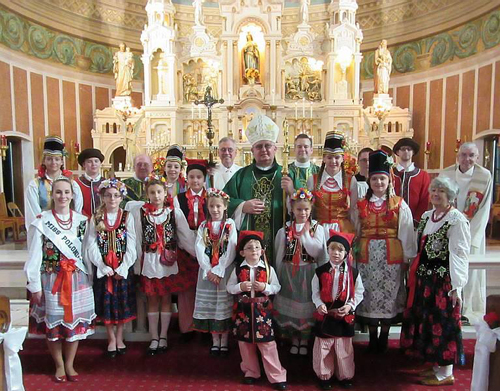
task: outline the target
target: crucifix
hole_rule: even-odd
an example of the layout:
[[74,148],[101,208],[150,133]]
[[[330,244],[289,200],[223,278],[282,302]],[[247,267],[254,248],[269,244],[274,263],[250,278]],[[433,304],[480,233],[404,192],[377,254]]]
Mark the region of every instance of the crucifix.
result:
[[[212,93],[212,88],[209,86],[207,86],[205,92],[203,100],[196,100],[193,102],[197,105],[202,104],[206,106],[208,113],[207,126],[207,130],[206,134],[209,144],[209,167],[210,169],[214,162],[213,149],[213,141],[215,134],[213,130],[212,119],[212,106],[215,104],[221,104],[225,102],[222,98],[218,100],[213,98]],[[214,181],[212,173],[209,178],[210,187],[214,187]]]

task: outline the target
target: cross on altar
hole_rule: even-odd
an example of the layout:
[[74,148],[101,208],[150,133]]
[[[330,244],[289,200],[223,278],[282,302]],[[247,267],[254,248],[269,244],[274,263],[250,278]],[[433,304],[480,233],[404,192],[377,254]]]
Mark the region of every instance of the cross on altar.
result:
[[[206,135],[209,143],[209,164],[212,164],[214,162],[213,155],[213,141],[215,134],[213,130],[212,119],[212,108],[214,104],[220,104],[225,103],[223,99],[216,100],[212,95],[212,88],[209,86],[207,86],[205,92],[203,100],[196,100],[193,102],[197,105],[202,104],[206,106],[208,111],[207,126],[207,131]],[[213,175],[210,175],[210,186],[213,187]]]

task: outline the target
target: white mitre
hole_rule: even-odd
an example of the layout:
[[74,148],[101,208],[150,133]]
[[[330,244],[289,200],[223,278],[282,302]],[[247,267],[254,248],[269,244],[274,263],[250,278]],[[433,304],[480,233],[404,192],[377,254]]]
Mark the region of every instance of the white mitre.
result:
[[276,144],[279,132],[279,128],[277,124],[270,118],[264,115],[256,115],[248,125],[245,131],[246,136],[252,146],[256,143],[260,141],[271,141]]

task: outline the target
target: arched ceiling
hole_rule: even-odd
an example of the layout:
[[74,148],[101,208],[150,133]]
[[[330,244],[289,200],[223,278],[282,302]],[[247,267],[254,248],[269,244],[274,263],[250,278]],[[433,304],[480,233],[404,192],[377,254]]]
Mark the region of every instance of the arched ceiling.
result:
[[[140,34],[146,21],[145,6],[148,0],[25,0],[7,1],[2,3],[14,12],[61,32],[96,42],[116,46],[118,42],[124,41],[137,50],[141,50]],[[358,0],[357,20],[364,32],[363,51],[375,48],[381,39],[387,39],[390,45],[410,41],[460,25],[500,6],[500,0]],[[172,0],[177,9],[176,20],[181,36],[190,34],[193,22],[193,13],[192,0]],[[327,8],[330,0],[312,0],[310,11],[310,23],[317,34],[322,36],[328,17]],[[297,9],[301,0],[286,0],[282,24],[284,37],[293,34],[299,21]],[[208,0],[204,4],[205,21],[211,33],[217,36],[221,31],[221,20],[219,14],[218,1]]]

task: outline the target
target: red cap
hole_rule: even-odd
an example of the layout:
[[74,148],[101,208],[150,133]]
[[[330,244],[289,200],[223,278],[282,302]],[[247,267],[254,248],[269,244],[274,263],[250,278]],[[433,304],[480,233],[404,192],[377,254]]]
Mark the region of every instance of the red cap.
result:
[[334,241],[342,244],[344,247],[347,253],[349,253],[352,243],[353,240],[355,236],[354,234],[344,232],[340,232],[333,229],[330,229],[330,237],[327,242],[327,245]]
[[246,231],[240,231],[238,241],[238,250],[241,251],[246,243],[247,243],[251,240],[258,240],[262,242],[264,240],[264,236],[263,232],[259,231],[252,231],[248,230]]

